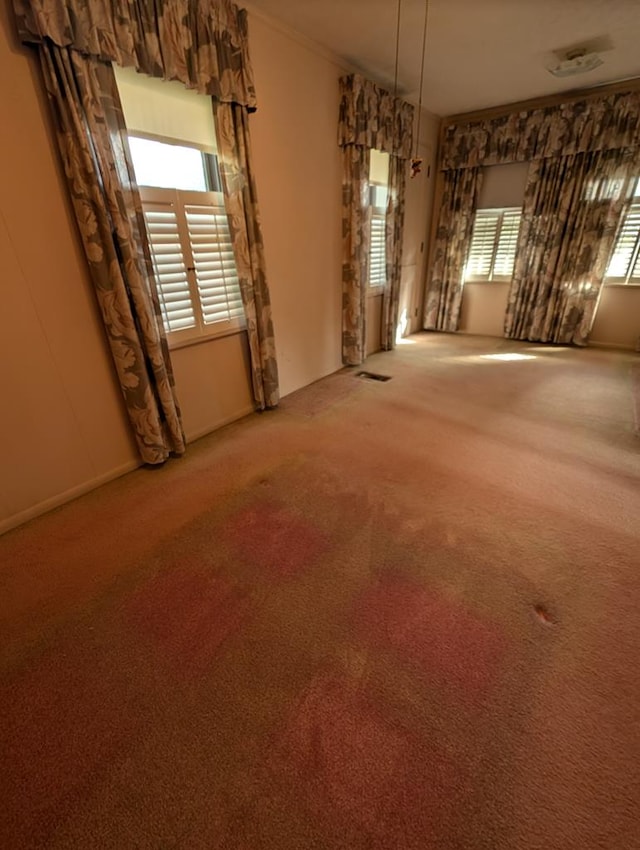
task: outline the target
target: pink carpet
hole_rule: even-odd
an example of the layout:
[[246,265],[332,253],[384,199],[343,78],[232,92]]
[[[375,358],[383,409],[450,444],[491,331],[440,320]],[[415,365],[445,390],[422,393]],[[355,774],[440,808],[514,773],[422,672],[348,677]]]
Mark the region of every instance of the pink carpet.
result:
[[365,368],[393,376],[388,383],[363,382],[347,369],[289,397],[277,411],[243,420],[196,443],[185,458],[157,470],[139,470],[1,538],[1,775],[0,846],[8,848],[209,848],[217,850],[597,850],[640,848],[640,446],[635,420],[637,355],[422,333],[394,352],[370,357]]

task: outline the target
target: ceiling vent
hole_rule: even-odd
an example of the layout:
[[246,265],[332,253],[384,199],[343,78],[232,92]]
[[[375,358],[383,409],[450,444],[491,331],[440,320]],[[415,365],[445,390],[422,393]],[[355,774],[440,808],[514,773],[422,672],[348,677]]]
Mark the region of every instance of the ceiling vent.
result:
[[577,48],[568,52],[563,59],[557,64],[546,68],[550,73],[557,77],[566,77],[588,72],[593,70],[603,64],[601,57],[596,52],[588,52],[583,48]]

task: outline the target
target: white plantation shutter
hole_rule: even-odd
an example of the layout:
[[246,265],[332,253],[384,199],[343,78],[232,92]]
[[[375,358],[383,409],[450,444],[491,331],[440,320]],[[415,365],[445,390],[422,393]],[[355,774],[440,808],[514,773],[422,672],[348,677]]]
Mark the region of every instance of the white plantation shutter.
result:
[[[379,287],[386,285],[386,211],[388,195],[388,186],[380,183],[371,183],[369,188],[370,196],[371,213],[369,259],[369,287]],[[371,151],[372,159],[372,168],[374,163],[379,171],[386,166],[388,173],[388,154],[380,154],[375,160],[372,155],[379,152]]]
[[500,216],[496,212],[480,210],[476,213],[471,244],[466,266],[465,278],[478,278],[489,279]]
[[221,195],[213,192],[191,192],[167,189],[142,188],[141,193],[165,329],[173,342],[223,333],[243,327],[244,314],[227,217]]
[[148,231],[152,258],[156,275],[157,287],[165,330],[169,333],[196,327],[196,320],[176,212],[175,203],[168,200],[164,202],[144,203],[144,213]]
[[497,246],[495,251],[492,278],[511,278],[514,266],[519,231],[521,219],[521,210],[507,210],[502,214]]
[[187,204],[185,208],[187,228],[204,324],[208,324],[242,318],[243,308],[226,212],[223,205],[214,206],[198,204]]
[[640,204],[633,204],[627,213],[619,230],[612,255],[605,275],[606,279],[619,283],[640,282]]
[[513,273],[521,216],[521,209],[503,209],[478,210],[475,217],[471,243],[465,269],[465,280],[491,280],[510,279]]
[[385,227],[385,214],[372,210],[371,225],[369,269],[369,286],[373,287],[378,286],[384,286],[386,281],[386,250]]

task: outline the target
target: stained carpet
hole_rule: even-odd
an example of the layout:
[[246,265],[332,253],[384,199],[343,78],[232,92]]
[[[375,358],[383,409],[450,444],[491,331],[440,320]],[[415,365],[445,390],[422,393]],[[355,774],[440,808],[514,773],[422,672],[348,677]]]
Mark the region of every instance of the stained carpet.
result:
[[392,353],[370,357],[365,368],[392,376],[387,383],[361,381],[348,369],[284,399],[279,410],[245,419],[196,443],[185,458],[157,470],[139,470],[1,538],[2,679],[0,846],[8,848],[147,848],[441,850],[629,850],[640,847],[640,445],[635,429],[634,355],[422,333]]

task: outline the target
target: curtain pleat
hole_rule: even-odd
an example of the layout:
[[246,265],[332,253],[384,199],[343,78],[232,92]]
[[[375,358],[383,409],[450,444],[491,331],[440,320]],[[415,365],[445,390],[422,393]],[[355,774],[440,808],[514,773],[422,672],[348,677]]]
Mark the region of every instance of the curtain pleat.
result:
[[586,345],[593,322],[609,257],[615,241],[617,226],[631,199],[637,177],[638,155],[634,150],[622,149],[560,156],[531,162],[525,192],[522,221],[505,319],[505,336],[515,339],[566,344]]
[[246,319],[250,353],[252,385],[256,406],[261,409],[276,407],[279,400],[278,372],[269,292],[267,282],[263,243],[256,187],[252,162],[247,109],[236,103],[220,103],[213,100],[218,149],[218,155],[227,212]]
[[366,298],[368,282],[371,212],[369,193],[370,148],[357,145],[349,145],[342,148],[343,164],[342,205],[342,232],[343,254],[342,277],[343,296],[342,309],[343,315],[342,356],[344,365],[360,365],[366,357]]
[[406,160],[411,157],[413,134],[414,107],[371,81],[357,74],[350,74],[341,77],[339,82],[341,95],[338,131],[338,144],[343,147],[347,145],[354,144],[385,152]]
[[46,39],[61,47],[70,47],[84,55],[126,67],[131,66],[150,76],[179,81],[201,93],[211,95],[220,101],[241,103],[250,110],[256,109],[256,96],[248,46],[247,12],[228,0],[12,0],[19,34],[23,43],[40,44]]
[[505,115],[463,123],[459,121],[444,127],[440,164],[441,170],[453,170],[472,167],[497,165],[514,162],[529,162],[550,157],[634,147],[640,135],[640,91],[631,91],[581,98],[557,105],[513,112]]
[[424,325],[425,329],[450,332],[458,331],[462,300],[464,269],[471,241],[475,211],[482,182],[482,168],[476,167],[445,172],[443,193],[434,248],[431,275],[426,294]]
[[389,164],[388,189],[388,200],[385,231],[386,278],[383,296],[381,341],[383,350],[392,350],[395,346],[397,331],[402,268],[402,253],[405,210],[406,161],[390,155]]
[[73,207],[124,400],[141,458],[149,464],[161,463],[172,453],[183,453],[185,445],[166,340],[162,326],[139,194],[135,184],[123,117],[113,71],[110,65],[57,46],[45,39],[38,47],[46,89],[52,107],[58,143],[64,166]]

